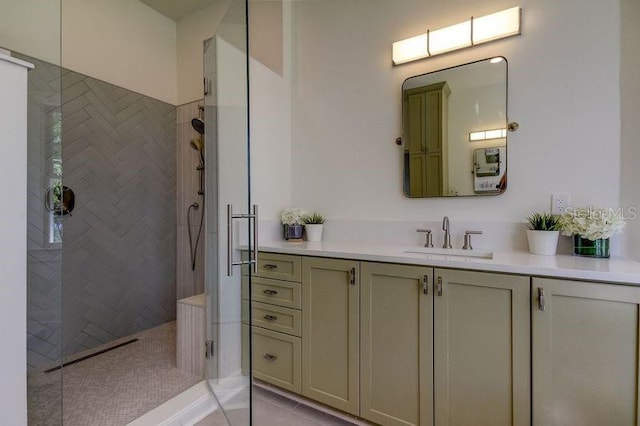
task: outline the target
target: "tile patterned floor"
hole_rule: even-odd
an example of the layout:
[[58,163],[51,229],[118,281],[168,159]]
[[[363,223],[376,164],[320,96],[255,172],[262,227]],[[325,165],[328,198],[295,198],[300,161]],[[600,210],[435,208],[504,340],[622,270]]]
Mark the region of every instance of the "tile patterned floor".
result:
[[[29,425],[40,426],[58,425],[71,426],[115,426],[124,425],[158,406],[202,380],[202,378],[175,368],[175,321],[126,338],[111,342],[107,347],[136,337],[141,340],[64,368],[62,372],[63,401],[61,413],[60,394],[60,373],[44,374],[40,373],[32,374],[29,379]],[[103,349],[99,347],[92,350],[77,354],[75,358]]]
[[[107,345],[77,354],[72,359],[76,359],[133,338],[139,337],[140,341],[66,367],[60,372],[31,374],[29,378],[29,426],[119,426],[124,425],[153,409],[202,380],[201,378],[175,368],[175,322],[171,322],[138,334],[114,341]],[[253,426],[345,426],[353,424],[259,387],[253,387]],[[247,410],[229,410],[224,414],[218,410],[199,422],[197,426],[248,426],[249,414]]]
[[[261,388],[254,387],[253,394],[253,426],[352,426],[353,424],[294,401]],[[248,426],[248,413],[244,410],[232,410],[227,413],[231,426]],[[197,426],[225,426],[229,424],[221,412],[218,410],[197,424]]]

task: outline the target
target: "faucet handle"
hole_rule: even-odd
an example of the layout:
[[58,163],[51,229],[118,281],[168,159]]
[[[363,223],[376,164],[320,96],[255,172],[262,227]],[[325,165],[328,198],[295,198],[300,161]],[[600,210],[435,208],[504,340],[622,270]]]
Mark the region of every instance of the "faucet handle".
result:
[[481,235],[484,233],[481,231],[465,231],[464,242],[463,250],[472,250],[473,248],[471,245],[471,235]]
[[426,241],[424,247],[428,248],[432,248],[433,247],[432,238],[432,230],[430,229],[417,229],[416,231],[420,233],[425,233],[426,239]]

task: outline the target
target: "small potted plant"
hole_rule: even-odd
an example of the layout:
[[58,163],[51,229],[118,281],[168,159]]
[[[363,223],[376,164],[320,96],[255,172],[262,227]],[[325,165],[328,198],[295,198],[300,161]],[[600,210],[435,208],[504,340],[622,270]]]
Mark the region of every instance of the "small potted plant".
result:
[[304,209],[298,208],[286,208],[281,215],[281,222],[283,226],[284,240],[295,242],[298,241],[302,241],[303,237],[303,220],[307,213]]
[[317,213],[313,213],[306,216],[303,219],[305,226],[305,232],[307,241],[314,242],[321,241],[322,238],[323,226],[325,219],[321,214]]
[[527,235],[530,253],[540,255],[552,256],[556,254],[560,228],[560,220],[559,216],[549,213],[535,213],[527,218],[528,226]]
[[576,208],[568,209],[566,213],[561,216],[561,223],[563,234],[569,236],[573,236],[574,254],[580,256],[602,258],[610,258],[610,237],[621,232],[626,223],[621,216],[615,210],[610,208],[606,209],[587,207]]

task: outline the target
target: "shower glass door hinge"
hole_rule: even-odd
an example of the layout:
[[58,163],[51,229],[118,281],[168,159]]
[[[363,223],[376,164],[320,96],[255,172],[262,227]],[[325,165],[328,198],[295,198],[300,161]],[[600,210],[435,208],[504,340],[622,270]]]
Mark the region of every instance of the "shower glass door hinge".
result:
[[206,340],[205,343],[205,357],[206,359],[210,359],[214,357],[214,341],[212,340]]
[[206,96],[210,94],[211,93],[212,85],[212,80],[208,78],[204,78],[203,81],[203,87],[204,95]]

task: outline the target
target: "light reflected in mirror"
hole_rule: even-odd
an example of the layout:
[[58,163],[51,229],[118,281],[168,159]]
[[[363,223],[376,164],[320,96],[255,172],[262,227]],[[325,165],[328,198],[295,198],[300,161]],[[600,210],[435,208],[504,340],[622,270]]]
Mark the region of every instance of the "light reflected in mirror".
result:
[[468,196],[477,195],[498,195],[507,189],[507,62],[503,57],[496,57],[409,78],[403,84],[403,188],[405,196],[415,198]]

